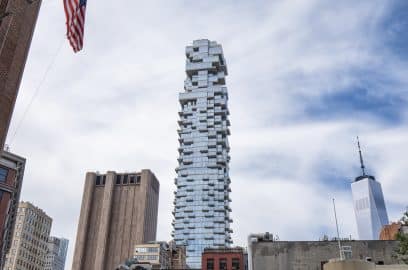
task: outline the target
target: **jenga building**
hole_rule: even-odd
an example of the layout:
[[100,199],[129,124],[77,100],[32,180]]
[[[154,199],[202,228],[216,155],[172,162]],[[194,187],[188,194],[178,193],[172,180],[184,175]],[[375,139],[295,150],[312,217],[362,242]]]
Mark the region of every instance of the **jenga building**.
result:
[[41,3],[41,0],[0,0],[0,151],[4,150],[3,149],[6,137],[21,80],[35,26]]

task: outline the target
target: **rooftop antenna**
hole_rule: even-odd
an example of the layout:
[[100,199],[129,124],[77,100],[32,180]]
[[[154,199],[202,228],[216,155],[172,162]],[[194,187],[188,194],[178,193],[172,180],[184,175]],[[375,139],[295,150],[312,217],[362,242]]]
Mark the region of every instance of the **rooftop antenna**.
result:
[[361,148],[360,145],[359,138],[357,135],[357,141],[359,152],[360,162],[363,175],[364,176],[366,176],[364,163],[363,160]]
[[333,206],[335,218],[337,233],[337,237],[339,250],[340,256],[340,260],[344,260],[344,258],[342,250],[340,237],[339,233],[339,229],[337,217],[335,202],[335,200],[333,197]]

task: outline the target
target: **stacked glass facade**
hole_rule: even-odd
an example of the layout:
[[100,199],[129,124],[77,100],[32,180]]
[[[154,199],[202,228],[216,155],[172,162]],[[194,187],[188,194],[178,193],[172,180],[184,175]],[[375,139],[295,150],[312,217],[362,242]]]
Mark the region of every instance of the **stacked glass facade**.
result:
[[179,100],[181,107],[178,133],[180,143],[176,183],[174,219],[173,224],[174,229],[173,236],[177,245],[186,245],[187,265],[192,268],[201,268],[201,255],[205,247],[228,247],[232,242],[230,225],[232,221],[230,217],[230,204],[229,151],[228,135],[230,134],[228,117],[229,113],[227,104],[228,96],[225,80],[227,69],[221,45],[209,40],[195,40],[192,46],[186,46],[186,73],[187,77],[184,84],[184,92],[179,94]]

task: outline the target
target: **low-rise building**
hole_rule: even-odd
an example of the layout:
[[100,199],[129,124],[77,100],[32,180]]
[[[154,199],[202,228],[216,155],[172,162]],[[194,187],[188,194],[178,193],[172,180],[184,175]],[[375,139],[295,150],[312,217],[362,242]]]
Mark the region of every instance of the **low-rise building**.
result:
[[[323,265],[333,258],[339,257],[339,247],[337,241],[277,241],[270,237],[265,238],[261,235],[253,235],[249,237],[248,249],[249,257],[249,270],[265,269],[272,270],[288,270],[297,269],[308,270],[323,269]],[[348,250],[347,258],[360,260],[364,260],[368,259],[377,264],[389,265],[398,263],[397,259],[394,255],[399,243],[398,241],[364,240],[355,241],[353,240],[342,240],[341,244],[344,250]]]
[[244,249],[240,247],[233,248],[205,248],[202,254],[202,270],[245,270],[244,253]]
[[408,265],[377,265],[372,262],[369,262],[361,260],[345,260],[333,259],[324,265],[324,270],[408,270]]
[[134,258],[126,260],[124,263],[123,263],[119,265],[114,269],[117,270],[152,270],[152,265],[149,263],[144,263],[138,262],[138,260]]
[[170,241],[169,244],[169,251],[170,263],[171,269],[176,270],[187,269],[186,258],[186,246],[177,246],[175,242],[176,241]]
[[396,240],[397,236],[397,234],[401,232],[401,233],[408,234],[408,226],[400,223],[395,223],[394,221],[394,223],[387,225],[383,226],[383,227],[380,233],[380,240]]
[[177,246],[174,240],[168,243],[161,241],[157,241],[155,242],[148,242],[150,243],[136,245],[135,248],[134,256],[132,259],[145,266],[150,265],[152,269],[162,269],[183,270],[188,268],[186,262],[186,246]]
[[135,245],[134,257],[138,262],[143,263],[147,263],[151,265],[153,269],[171,269],[171,259],[169,251],[169,247],[168,243],[164,242],[149,242],[151,243]]

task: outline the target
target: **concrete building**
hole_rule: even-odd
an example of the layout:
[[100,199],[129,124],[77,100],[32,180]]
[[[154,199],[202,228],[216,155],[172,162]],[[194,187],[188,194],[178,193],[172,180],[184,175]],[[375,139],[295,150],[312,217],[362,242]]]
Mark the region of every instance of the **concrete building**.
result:
[[178,133],[180,143],[176,183],[174,218],[173,225],[173,236],[177,246],[186,245],[187,251],[187,265],[193,268],[201,268],[201,255],[205,247],[227,247],[232,243],[231,236],[230,200],[229,153],[230,148],[228,141],[230,123],[228,119],[229,112],[227,104],[228,100],[228,93],[225,84],[225,77],[228,73],[221,45],[206,39],[193,41],[192,46],[186,46],[186,77],[184,85],[184,92],[179,94],[179,100],[181,107]]
[[186,250],[184,246],[176,246],[174,241],[170,241],[169,243],[163,242],[152,242],[145,244],[140,244],[135,246],[135,252],[133,258],[139,263],[147,265],[150,265],[152,269],[173,269],[171,270],[180,269],[187,269],[186,260]]
[[[274,270],[318,270],[323,269],[323,265],[333,258],[339,258],[339,247],[337,241],[283,241],[265,240],[260,237],[251,237],[248,244],[249,262],[249,270],[263,269]],[[352,252],[346,256],[352,259],[363,260],[370,259],[373,263],[388,265],[398,263],[397,259],[393,256],[399,243],[396,241],[367,240],[369,241],[342,241],[341,245],[348,248]]]
[[374,263],[361,260],[330,260],[329,262],[324,265],[323,269],[326,270],[373,270],[375,269],[375,265]]
[[127,173],[108,172],[104,174],[89,172],[86,177],[75,247],[72,270],[111,270],[127,259],[133,257],[135,245],[155,240],[156,236],[159,193],[159,183],[154,174],[149,170],[142,170],[141,172]]
[[408,270],[408,265],[377,265],[371,262],[364,261],[360,260],[340,260],[334,259],[336,260],[331,260],[327,263],[325,264],[323,269],[326,270]]
[[1,0],[0,3],[0,68],[0,153],[3,149],[18,92],[29,49],[41,3],[41,0],[34,1],[20,0]]
[[149,263],[142,263],[137,261],[137,259],[133,258],[127,260],[116,267],[115,270],[152,270],[152,265]]
[[141,263],[147,263],[151,265],[153,269],[171,269],[171,255],[169,251],[169,247],[168,243],[164,242],[153,242],[145,244],[140,244],[135,246],[134,258]]
[[68,239],[61,238],[55,237],[51,237],[48,239],[47,248],[48,252],[47,253],[45,265],[44,270],[64,270],[69,241]]
[[4,270],[41,270],[45,268],[46,256],[48,251],[47,244],[52,224],[52,220],[44,211],[28,202],[20,202],[17,213],[17,218],[12,241],[12,245],[9,252],[6,257],[6,261]]
[[182,269],[187,269],[186,258],[186,247],[184,246],[177,246],[174,240],[169,242],[169,251],[171,260],[171,264],[170,266],[173,270],[177,269],[181,270]]
[[233,248],[206,248],[202,255],[202,270],[245,270],[244,249],[239,247]]
[[13,233],[21,190],[23,179],[26,160],[23,158],[6,151],[3,151],[0,155],[0,231],[0,269],[3,269],[7,252],[9,251],[12,241]]
[[380,232],[383,226],[389,224],[389,222],[381,185],[373,176],[366,174],[359,142],[358,143],[361,165],[362,175],[355,178],[355,181],[351,184],[354,209],[357,224],[359,239],[362,240],[378,240],[380,237]]

